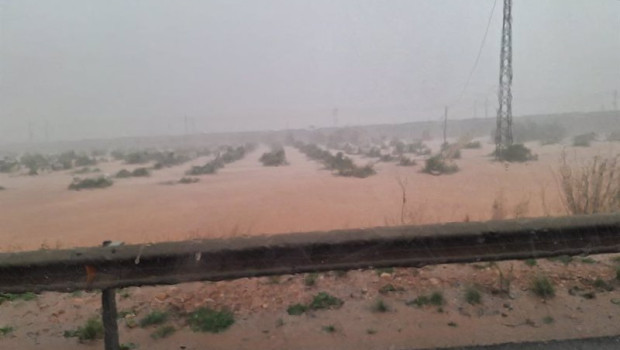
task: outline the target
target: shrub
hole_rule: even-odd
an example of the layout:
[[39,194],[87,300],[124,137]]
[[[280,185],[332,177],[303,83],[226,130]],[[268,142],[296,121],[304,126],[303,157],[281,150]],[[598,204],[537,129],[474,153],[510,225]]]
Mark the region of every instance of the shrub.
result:
[[[526,162],[532,160],[537,160],[538,156],[534,155],[530,149],[521,144],[515,144],[507,147],[504,150],[500,151],[501,153],[498,159],[503,161],[510,162]],[[496,152],[493,154],[497,156]]]
[[265,153],[261,156],[259,160],[263,163],[264,166],[280,166],[288,164],[286,159],[285,150],[281,147],[272,150],[272,151]]
[[185,177],[184,177],[179,180],[179,183],[184,184],[190,184],[195,183],[200,181],[200,179],[199,178]]
[[101,176],[96,178],[87,178],[83,179],[75,178],[71,184],[68,187],[69,190],[76,190],[78,191],[84,189],[88,189],[105,188],[113,185],[113,181],[105,176]]
[[18,169],[19,167],[19,162],[15,160],[11,159],[0,159],[0,173],[9,173],[14,171]]
[[377,299],[373,305],[372,306],[372,310],[373,312],[384,313],[390,310],[388,306],[384,301],[383,299]]
[[574,136],[573,139],[573,146],[578,147],[590,147],[592,140],[593,142],[596,138],[596,134],[594,133],[585,133],[587,134],[582,134]]
[[139,325],[142,327],[146,327],[152,325],[159,325],[167,321],[169,316],[168,312],[155,310],[150,313],[140,320]]
[[414,160],[407,157],[401,156],[398,164],[400,166],[413,166],[417,165],[417,162]]
[[208,308],[200,308],[189,314],[188,323],[193,332],[204,332],[219,333],[229,328],[235,322],[233,314],[229,310],[218,311]]
[[115,177],[118,178],[127,178],[132,176],[132,172],[129,171],[125,169],[122,169],[116,173]]
[[134,177],[146,177],[150,175],[149,171],[147,168],[141,167],[133,170],[131,174]]
[[465,293],[465,298],[466,302],[472,305],[479,304],[481,303],[481,295],[479,291],[474,287],[469,286],[471,287],[466,288]]
[[547,299],[555,296],[555,288],[547,277],[543,276],[538,276],[533,279],[531,283],[531,288],[534,293],[538,296],[544,299]]
[[314,310],[325,309],[337,308],[341,307],[344,302],[340,299],[329,294],[324,292],[321,292],[315,296],[309,306],[309,308]]
[[420,307],[428,305],[432,305],[440,307],[446,302],[441,292],[433,292],[430,296],[426,295],[422,295],[413,300],[406,302],[406,305],[411,306],[415,306]]
[[371,164],[361,167],[353,166],[349,168],[343,168],[338,170],[337,174],[340,176],[350,177],[365,178],[372,175],[376,174],[376,172]]
[[311,273],[304,276],[304,285],[310,287],[310,286],[314,286],[318,277],[318,274],[316,273]]
[[211,161],[202,166],[193,166],[190,170],[186,172],[186,175],[195,175],[214,174],[219,168],[223,167],[223,164],[219,162],[215,161]]
[[39,170],[47,168],[51,165],[50,164],[49,159],[44,156],[40,154],[31,154],[27,153],[20,158],[20,163],[24,165],[24,166],[29,169],[28,175],[37,175]]
[[582,167],[572,167],[567,163],[566,154],[562,154],[559,172],[560,176],[561,194],[562,201],[566,209],[573,214],[584,214],[607,213],[614,212],[620,210],[620,165],[619,161],[620,155],[610,158],[604,158],[596,157],[586,165]]
[[463,146],[464,149],[480,149],[482,146],[480,141],[473,141],[469,142],[464,145]]
[[514,162],[524,162],[533,160],[537,160],[537,155],[532,154],[531,150],[526,147],[522,144],[513,144],[500,151],[500,156],[497,155],[497,150],[495,150],[493,154],[497,159],[501,161]]
[[450,163],[443,158],[442,155],[438,154],[429,158],[425,162],[425,166],[422,171],[429,174],[434,175],[451,174],[457,172],[458,168],[456,164]]
[[5,327],[0,327],[0,336],[5,336],[13,332],[14,330],[14,328],[10,326],[3,326]]
[[301,304],[298,303],[290,306],[287,308],[287,312],[289,315],[293,315],[297,316],[302,314],[308,310],[308,306]]
[[327,325],[329,326],[324,326],[323,325],[322,330],[328,333],[333,333],[337,330],[336,329],[334,325]]
[[97,163],[96,159],[88,157],[87,155],[80,155],[75,158],[75,166],[80,167],[92,166],[97,164]]
[[64,331],[64,337],[77,337],[80,342],[90,341],[103,338],[104,332],[104,328],[102,322],[99,318],[95,316],[87,321],[85,325],[80,327],[76,330]]

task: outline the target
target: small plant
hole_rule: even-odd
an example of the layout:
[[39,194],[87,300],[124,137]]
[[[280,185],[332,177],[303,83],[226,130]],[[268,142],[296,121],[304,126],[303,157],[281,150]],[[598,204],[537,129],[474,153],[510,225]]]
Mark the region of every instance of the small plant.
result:
[[104,328],[102,323],[100,319],[96,316],[89,319],[84,326],[78,327],[78,329],[64,332],[64,337],[77,337],[80,342],[90,341],[103,338],[104,332]]
[[204,332],[219,333],[229,328],[235,322],[233,314],[229,310],[218,311],[208,308],[200,308],[189,314],[188,323],[191,329],[195,332],[199,331]]
[[546,324],[552,324],[554,322],[554,318],[550,316],[545,316],[543,319],[543,323]]
[[318,273],[309,273],[311,274],[306,274],[304,278],[304,285],[308,287],[311,287],[316,285],[316,281],[318,277]]
[[424,307],[422,306],[431,305],[440,307],[444,305],[445,301],[442,292],[433,292],[430,296],[424,295],[418,296],[416,299],[406,302],[406,305],[411,306]]
[[390,310],[388,306],[384,301],[383,299],[377,299],[373,305],[372,306],[372,310],[373,312],[384,313]]
[[475,287],[471,286],[466,288],[465,293],[465,298],[466,302],[472,305],[476,305],[481,303],[481,294]]
[[0,304],[4,303],[6,301],[16,301],[18,300],[29,301],[33,300],[37,298],[36,294],[31,292],[27,292],[25,293],[20,293],[16,294],[12,293],[0,293]]
[[533,279],[531,283],[531,288],[534,293],[538,296],[544,299],[551,298],[555,296],[555,289],[553,285],[549,279],[545,276],[538,276]]
[[324,326],[323,325],[322,330],[328,333],[333,333],[337,330],[336,329],[334,325],[327,325],[329,326]]
[[130,342],[128,343],[126,343],[120,344],[120,350],[133,350],[138,349],[138,345],[136,343]]
[[527,266],[532,267],[533,267],[537,265],[537,263],[536,259],[530,258],[531,259],[526,259],[524,262]]
[[1,336],[5,336],[13,332],[14,330],[14,328],[10,326],[3,326],[5,327],[0,327],[0,334]]
[[176,330],[173,326],[167,325],[168,326],[163,326],[159,327],[156,331],[151,334],[152,339],[158,339],[165,338],[171,335],[176,332]]
[[549,261],[558,262],[560,262],[564,264],[565,265],[567,265],[573,261],[573,259],[571,256],[567,255],[561,255],[559,256],[548,258]]
[[139,324],[142,328],[152,325],[158,325],[162,324],[168,320],[169,316],[168,312],[155,310],[150,313],[140,320]]
[[371,335],[373,335],[377,333],[377,330],[370,328],[372,329],[367,329],[366,332],[366,334]]
[[433,292],[430,297],[429,300],[430,304],[436,306],[440,306],[444,305],[445,300],[442,293],[440,292]]
[[399,292],[404,290],[403,288],[399,287],[398,288],[391,284],[387,284],[383,286],[378,290],[380,294],[387,294],[391,292]]
[[589,257],[585,257],[580,259],[581,263],[588,264],[593,264],[597,263],[597,261]]
[[447,325],[450,327],[456,328],[457,326],[458,328],[458,324],[454,322],[449,322]]
[[309,306],[309,308],[314,310],[325,309],[337,308],[341,307],[344,302],[340,299],[329,294],[324,292],[319,292],[313,299]]
[[597,277],[593,283],[593,286],[598,289],[604,291],[611,291],[615,288],[614,287],[602,279]]
[[287,312],[290,316],[291,315],[297,316],[302,314],[308,310],[308,306],[305,306],[307,305],[297,303],[292,305],[287,308]]

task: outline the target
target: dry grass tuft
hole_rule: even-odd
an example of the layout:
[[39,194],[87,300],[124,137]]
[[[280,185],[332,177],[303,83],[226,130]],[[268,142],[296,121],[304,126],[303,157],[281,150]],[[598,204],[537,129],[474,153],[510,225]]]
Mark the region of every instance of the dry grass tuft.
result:
[[567,211],[572,214],[585,214],[606,213],[615,212],[620,210],[620,155],[608,158],[603,158],[599,156],[594,157],[590,162],[583,166],[571,166],[567,160],[566,154],[564,152],[561,157],[561,163],[559,171],[560,179],[560,185],[562,201]]

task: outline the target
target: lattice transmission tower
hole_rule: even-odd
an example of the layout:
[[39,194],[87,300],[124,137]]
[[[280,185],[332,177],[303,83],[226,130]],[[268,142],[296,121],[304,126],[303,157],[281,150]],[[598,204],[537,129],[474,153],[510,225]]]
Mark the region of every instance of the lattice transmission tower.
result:
[[495,139],[496,145],[496,157],[502,160],[504,150],[513,143],[512,128],[512,95],[511,88],[513,75],[512,64],[512,0],[504,0],[503,15],[503,23],[501,39],[500,64],[500,70],[498,94],[498,100],[499,104],[497,112],[497,123]]

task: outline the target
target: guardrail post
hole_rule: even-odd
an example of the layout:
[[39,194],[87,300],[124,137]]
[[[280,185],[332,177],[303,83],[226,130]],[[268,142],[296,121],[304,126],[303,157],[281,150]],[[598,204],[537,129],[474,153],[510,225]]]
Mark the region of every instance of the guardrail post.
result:
[[117,320],[117,314],[115,298],[116,294],[115,289],[111,288],[102,290],[102,317],[104,328],[104,338],[105,350],[120,350],[119,338]]
[[[119,336],[118,331],[117,317],[116,300],[115,301],[116,293],[115,288],[111,288],[102,290],[102,318],[104,329],[104,350],[120,350]],[[109,241],[103,242],[103,247],[108,246],[112,243]]]

